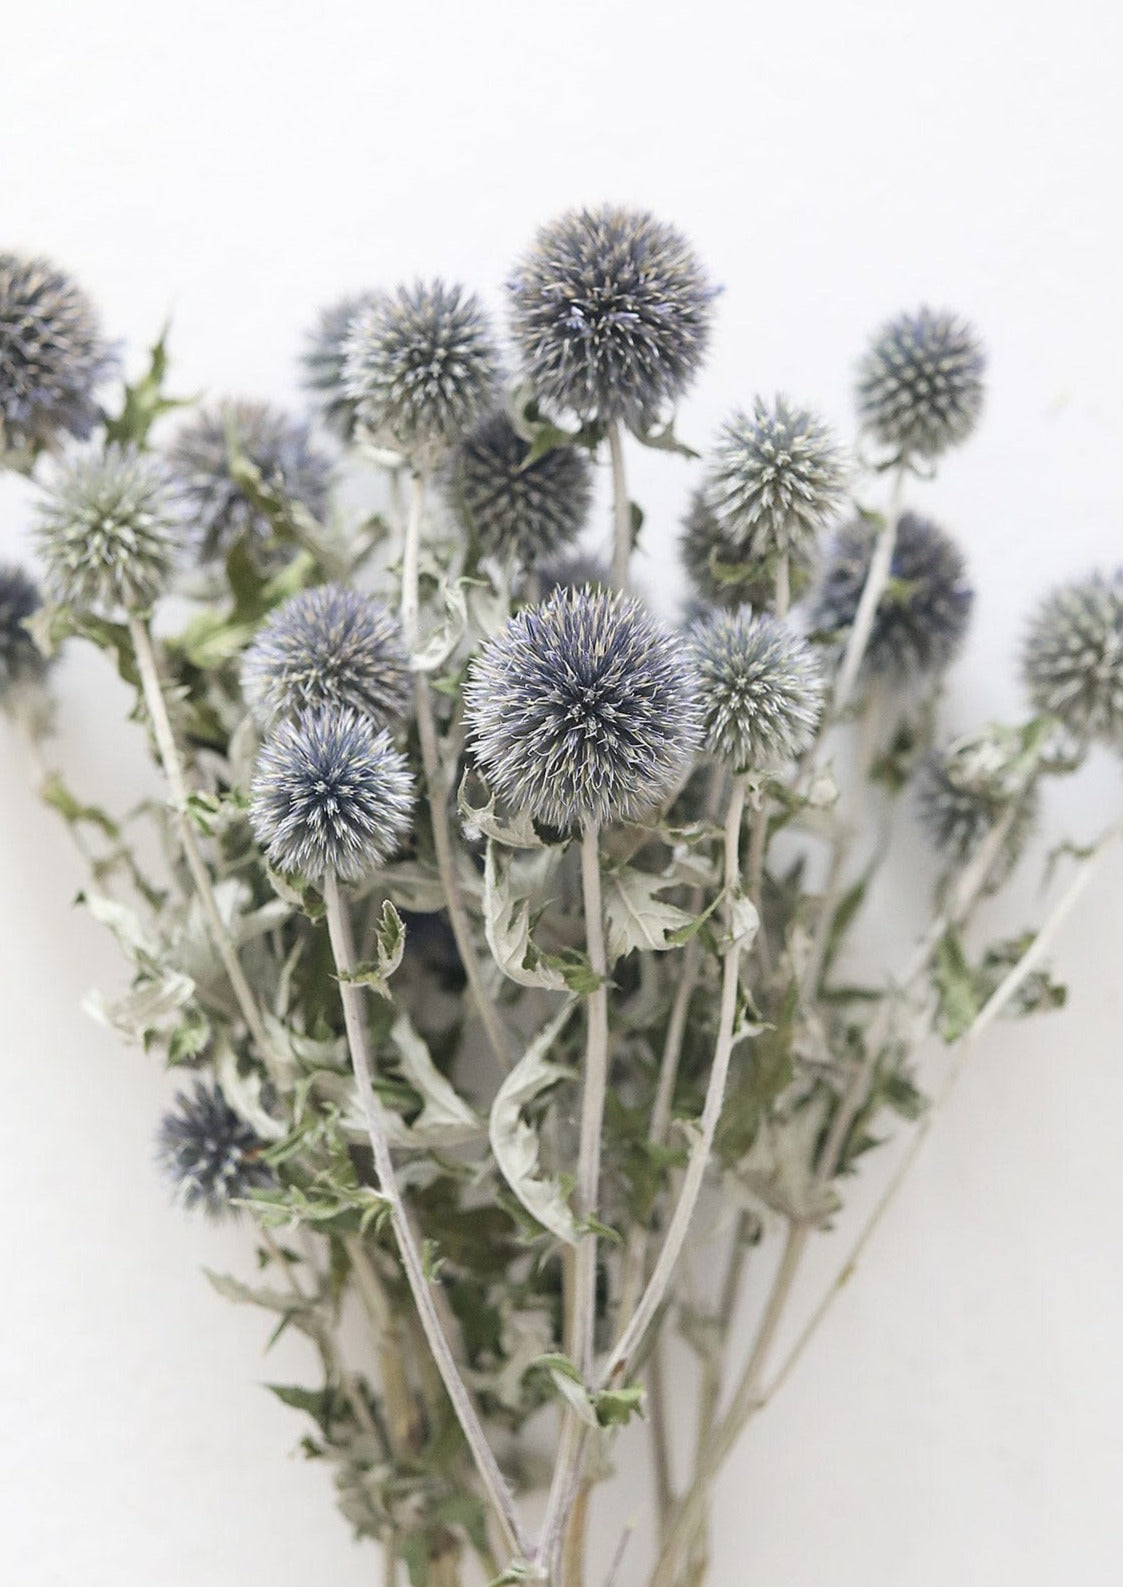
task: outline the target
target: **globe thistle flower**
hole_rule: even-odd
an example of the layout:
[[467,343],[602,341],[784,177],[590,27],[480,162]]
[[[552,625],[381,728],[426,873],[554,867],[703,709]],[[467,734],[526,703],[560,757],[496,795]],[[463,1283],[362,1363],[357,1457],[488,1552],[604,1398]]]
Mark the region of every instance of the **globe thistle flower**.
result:
[[694,624],[688,633],[696,662],[705,751],[737,770],[773,770],[800,755],[810,745],[824,702],[824,682],[817,658],[809,645],[769,613],[756,615],[746,606],[735,612],[718,611]]
[[111,368],[114,359],[102,336],[99,320],[87,294],[47,260],[0,252],[0,454],[34,454],[53,447],[65,436],[87,439],[99,414],[93,392]]
[[374,440],[382,440],[427,465],[462,438],[496,403],[501,367],[488,320],[476,296],[461,287],[436,280],[402,287],[373,301],[357,315],[344,344],[344,391],[355,404],[358,423]]
[[572,545],[585,525],[592,497],[591,468],[586,454],[575,446],[558,445],[527,465],[530,445],[501,410],[490,415],[459,443],[445,483],[451,506],[459,509],[484,550],[533,568]]
[[243,656],[241,678],[243,691],[257,720],[266,728],[279,717],[292,717],[321,706],[350,706],[380,728],[395,728],[407,714],[413,690],[412,676],[398,621],[381,602],[344,586],[329,584],[298,593],[285,602],[265,623]]
[[1037,820],[1038,796],[1022,748],[1009,729],[987,728],[958,741],[943,753],[927,756],[917,776],[916,795],[919,818],[933,846],[946,862],[961,868],[973,858],[990,833],[1004,820],[1009,824],[989,871],[986,884],[988,891],[1001,887],[1020,857]]
[[882,325],[859,367],[857,396],[860,419],[865,429],[900,455],[933,458],[967,438],[978,421],[983,401],[986,357],[972,327],[953,314],[922,307],[914,314],[904,314]]
[[38,586],[20,567],[0,564],[0,703],[15,690],[42,681],[49,662],[36,645],[25,625],[27,619],[39,609],[42,603]]
[[536,396],[547,406],[574,411],[584,421],[623,422],[634,429],[644,428],[683,394],[700,369],[709,338],[715,289],[684,236],[646,211],[605,205],[595,209],[571,210],[541,229],[509,283],[512,334],[527,379]]
[[327,505],[331,471],[330,461],[316,448],[306,425],[270,405],[256,401],[236,400],[198,411],[180,431],[168,450],[168,460],[182,497],[198,561],[205,563],[223,559],[235,543],[244,541],[259,553],[274,533],[269,520],[233,476],[231,450],[244,456],[258,471],[266,487],[303,506],[315,519],[322,519]]
[[1081,740],[1096,738],[1118,745],[1123,741],[1123,569],[1109,575],[1098,573],[1056,589],[1041,602],[1030,623],[1023,654],[1023,675],[1036,710],[1054,715]]
[[219,1085],[196,1080],[192,1092],[178,1092],[175,1109],[164,1116],[157,1135],[157,1162],[173,1187],[177,1201],[188,1210],[200,1206],[209,1217],[218,1218],[238,1210],[232,1204],[255,1190],[272,1185],[273,1173],[260,1159],[264,1145],[251,1126],[229,1106]]
[[[742,558],[740,552],[730,545],[707,498],[704,487],[693,491],[682,525],[683,532],[680,542],[680,554],[687,573],[702,602],[708,606],[735,609],[745,604],[757,610],[769,608],[775,600],[774,559]],[[790,591],[793,599],[806,584],[812,564],[801,549],[788,552]]]
[[356,404],[344,390],[344,348],[354,321],[376,302],[375,294],[369,292],[345,297],[322,310],[316,325],[307,335],[305,349],[301,357],[304,387],[316,399],[325,426],[346,443],[353,439],[356,421]]
[[560,831],[636,818],[670,792],[687,771],[698,743],[699,721],[688,646],[661,626],[634,599],[588,588],[558,591],[544,603],[521,611],[487,644],[472,666],[464,692],[469,745],[493,789],[514,808]]
[[705,486],[706,499],[717,523],[720,561],[742,564],[782,555],[805,559],[841,502],[845,478],[842,456],[827,428],[808,411],[792,406],[786,397],[778,396],[770,407],[757,397],[751,415],[736,411],[722,428],[708,467]]
[[37,544],[46,566],[48,590],[55,601],[81,611],[109,617],[121,610],[144,613],[163,592],[170,578],[182,518],[165,468],[157,459],[130,446],[112,444],[105,449],[74,456],[60,464],[38,507]]
[[[931,521],[909,512],[899,518],[888,583],[877,607],[863,662],[863,671],[905,681],[943,671],[955,657],[965,635],[974,595],[967,582],[965,561],[954,541]],[[812,626],[820,632],[841,638],[853,624],[879,535],[876,524],[861,519],[843,528],[835,539],[813,607]]]
[[283,872],[297,872],[315,881],[329,874],[346,881],[359,881],[372,872],[398,848],[409,831],[414,785],[406,759],[395,749],[388,734],[352,709],[329,705],[279,723],[261,749],[251,789],[250,823],[271,865]]

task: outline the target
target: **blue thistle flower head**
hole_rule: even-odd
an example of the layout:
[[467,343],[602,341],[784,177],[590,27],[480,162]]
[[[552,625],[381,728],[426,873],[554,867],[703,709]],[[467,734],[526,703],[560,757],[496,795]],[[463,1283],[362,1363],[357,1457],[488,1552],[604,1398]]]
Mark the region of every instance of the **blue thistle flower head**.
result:
[[[701,487],[693,491],[683,520],[679,547],[683,565],[702,605],[734,610],[743,605],[762,610],[773,606],[776,590],[777,557],[744,556],[741,550],[731,545],[708,501],[705,489]],[[788,553],[790,594],[794,599],[806,586],[815,563],[802,549],[793,547]]]
[[348,705],[380,727],[395,729],[407,714],[413,691],[412,675],[398,620],[380,601],[352,589],[330,583],[292,595],[263,625],[242,658],[242,690],[258,722],[267,727],[280,717],[292,717],[319,707]]
[[[907,512],[898,521],[889,582],[879,601],[863,663],[863,672],[906,682],[944,671],[957,654],[967,630],[973,599],[962,554],[951,537],[929,520]],[[818,632],[841,641],[852,626],[871,563],[877,536],[876,524],[861,519],[843,528],[835,538],[813,605],[811,623]]]
[[571,546],[585,525],[592,497],[591,469],[586,453],[572,445],[559,445],[528,464],[530,445],[515,428],[505,411],[498,411],[490,415],[460,442],[452,458],[445,489],[453,510],[459,510],[484,551],[515,560],[532,569]]
[[166,470],[159,460],[133,447],[112,444],[103,451],[87,451],[60,462],[39,503],[35,538],[45,565],[48,591],[55,602],[97,615],[112,616],[121,611],[146,612],[168,586],[182,525],[179,503]]
[[272,866],[317,881],[329,874],[346,881],[359,881],[373,872],[393,854],[409,832],[414,793],[412,777],[405,757],[395,749],[388,733],[352,709],[330,705],[279,723],[261,748],[251,789],[250,823]]
[[264,485],[305,508],[316,519],[324,518],[331,481],[331,463],[313,442],[308,426],[270,405],[256,401],[234,400],[198,411],[174,438],[167,456],[183,503],[197,560],[203,564],[223,559],[237,541],[243,541],[261,558],[274,534],[268,518],[247,494],[232,472],[232,454],[241,454],[259,471]]
[[178,1093],[175,1107],[162,1119],[157,1136],[157,1162],[172,1186],[177,1200],[186,1210],[200,1207],[209,1217],[218,1218],[238,1212],[233,1203],[256,1189],[268,1188],[275,1180],[271,1169],[260,1160],[264,1145],[251,1126],[230,1107],[219,1085],[197,1080],[192,1090]]
[[984,841],[1000,821],[1007,820],[1007,830],[985,883],[989,892],[1001,887],[1020,858],[1036,824],[1039,805],[1037,785],[1030,774],[1013,729],[989,727],[962,738],[943,751],[926,757],[918,773],[916,787],[917,810],[923,828],[939,856],[950,866],[962,869],[974,856]]
[[469,746],[491,786],[510,806],[560,831],[636,818],[671,792],[689,769],[699,742],[699,717],[689,649],[681,637],[661,627],[638,601],[603,590],[558,590],[545,603],[522,610],[484,648],[471,667],[464,694]]
[[30,460],[41,451],[54,449],[64,437],[87,439],[97,419],[96,387],[111,371],[115,360],[102,335],[99,319],[89,299],[72,279],[45,260],[0,251],[0,460],[7,454]]
[[316,325],[308,334],[301,360],[304,387],[315,399],[325,426],[346,444],[353,439],[356,422],[356,404],[344,389],[344,349],[354,321],[375,303],[375,294],[369,292],[345,297],[322,310]]
[[969,437],[980,417],[984,396],[985,355],[973,328],[954,314],[922,307],[915,313],[901,315],[881,325],[858,369],[857,399],[861,424],[877,440],[903,457],[933,458]]
[[26,622],[40,607],[42,602],[38,584],[20,567],[0,564],[0,703],[16,689],[41,682],[48,668],[48,660],[38,648],[27,629]]
[[500,362],[488,320],[476,296],[462,287],[437,280],[404,285],[375,299],[356,316],[344,345],[344,391],[355,404],[358,424],[369,437],[403,452],[421,465],[430,465],[458,441],[494,406],[499,394]]
[[1036,710],[1054,715],[1080,740],[1099,739],[1118,747],[1123,744],[1123,568],[1109,575],[1098,572],[1055,589],[1042,601],[1030,621],[1022,657],[1023,677]]
[[755,615],[747,605],[734,612],[719,611],[696,622],[688,632],[695,659],[703,721],[703,741],[706,752],[737,770],[773,771],[802,754],[812,741],[824,702],[824,682],[819,663],[810,646],[778,619],[768,614]]
[[508,283],[512,334],[526,378],[537,398],[550,408],[570,410],[585,421],[622,421],[634,429],[646,428],[684,393],[699,371],[708,345],[716,290],[682,233],[643,210],[606,205],[593,209],[571,210],[541,229]]
[[723,425],[708,465],[704,490],[717,528],[719,562],[744,564],[785,555],[806,559],[813,550],[821,532],[841,505],[846,476],[842,455],[827,427],[807,410],[794,406],[781,394],[770,406],[757,397],[751,415],[738,410]]

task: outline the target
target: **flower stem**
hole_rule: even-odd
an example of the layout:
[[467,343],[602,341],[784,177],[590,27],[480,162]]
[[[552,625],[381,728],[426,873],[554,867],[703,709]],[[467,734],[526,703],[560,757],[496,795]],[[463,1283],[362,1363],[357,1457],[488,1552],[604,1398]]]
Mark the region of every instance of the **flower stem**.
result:
[[627,486],[622,436],[619,421],[614,420],[607,425],[607,437],[610,453],[612,471],[614,522],[613,585],[619,592],[628,593],[630,588],[630,567],[632,518]]
[[475,1463],[488,1499],[502,1527],[506,1544],[515,1556],[525,1558],[528,1552],[508,1485],[494,1457],[443,1330],[416,1239],[393,1167],[380,1098],[373,1088],[373,1070],[364,1015],[362,986],[346,977],[354,973],[355,961],[350,922],[337,877],[329,873],[324,879],[324,896],[331,945],[340,980],[340,992],[351,1058],[364,1111],[380,1192],[384,1196],[407,1280],[426,1340]]
[[844,653],[829,715],[831,720],[837,720],[849,703],[870,639],[879,603],[889,581],[893,555],[895,548],[903,487],[907,464],[902,462],[895,470],[884,524],[878,535],[868,571]]
[[272,1050],[257,1002],[239,962],[236,947],[219,913],[210,876],[188,813],[188,790],[182,761],[168,712],[151,635],[147,622],[134,614],[128,616],[128,626],[146,703],[162,767],[170,789],[172,807],[184,853],[214,947],[218,953],[250,1035],[263,1060],[268,1063]]

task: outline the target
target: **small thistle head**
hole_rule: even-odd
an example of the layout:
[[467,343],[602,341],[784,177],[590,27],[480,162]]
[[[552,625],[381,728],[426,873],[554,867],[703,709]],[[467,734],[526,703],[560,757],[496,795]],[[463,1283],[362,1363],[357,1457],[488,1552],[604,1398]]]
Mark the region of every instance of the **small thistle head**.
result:
[[586,421],[622,421],[634,429],[646,427],[688,388],[701,366],[709,338],[715,289],[686,239],[674,228],[642,210],[605,206],[570,211],[541,229],[508,284],[512,333],[526,378],[536,396],[549,407],[570,410]]
[[354,403],[359,426],[375,441],[383,441],[417,460],[431,463],[468,432],[497,401],[501,367],[488,320],[477,297],[463,288],[436,280],[405,286],[374,299],[356,316],[344,345],[344,391]]
[[274,534],[269,520],[235,477],[232,459],[240,454],[259,472],[264,486],[303,506],[315,518],[322,519],[327,505],[331,474],[330,461],[314,446],[308,426],[266,403],[237,400],[199,410],[178,434],[169,449],[168,460],[182,498],[198,562],[206,563],[223,559],[235,543],[243,540],[258,554]]
[[517,559],[523,566],[533,568],[568,548],[577,539],[587,519],[592,493],[591,467],[585,453],[573,445],[560,445],[527,464],[530,447],[503,411],[492,413],[460,442],[452,459],[446,484],[450,504],[460,511],[484,550],[501,557]]
[[863,427],[879,441],[902,457],[933,458],[969,437],[979,418],[984,398],[985,354],[972,327],[953,314],[921,307],[915,314],[903,314],[885,323],[875,336],[859,367],[857,393],[859,413]]
[[394,747],[388,734],[352,709],[330,706],[279,723],[261,749],[251,789],[250,823],[271,865],[283,872],[297,872],[316,882],[329,873],[345,881],[359,881],[377,869],[401,844],[409,830],[414,793],[408,762]]
[[736,411],[723,426],[708,465],[705,490],[725,553],[719,560],[740,565],[787,554],[803,559],[811,553],[821,532],[841,504],[846,476],[841,453],[828,429],[815,417],[779,395],[771,406],[757,398],[751,415]]
[[37,544],[46,569],[48,591],[55,602],[98,615],[111,616],[120,611],[146,612],[168,586],[182,523],[179,505],[164,467],[157,459],[130,446],[109,445],[105,450],[77,454],[60,463],[38,506]]
[[54,448],[63,437],[87,439],[98,417],[95,388],[111,369],[114,361],[91,301],[70,278],[45,260],[0,251],[0,455],[32,458],[40,451]]
[[164,1116],[157,1135],[157,1160],[179,1203],[188,1210],[200,1206],[209,1217],[218,1218],[238,1211],[231,1203],[273,1183],[272,1170],[260,1160],[264,1145],[251,1126],[230,1107],[219,1085],[196,1080],[192,1091],[178,1093],[175,1108]]
[[[690,581],[704,605],[734,609],[746,604],[759,611],[773,606],[776,590],[776,557],[760,559],[752,554],[747,556],[728,541],[709,502],[704,488],[698,488],[692,494],[687,512],[682,521],[683,532],[680,542],[680,554]],[[812,565],[804,551],[794,549],[788,553],[790,594],[794,597],[806,586]]]
[[25,626],[26,622],[42,605],[38,584],[20,567],[0,564],[0,703],[16,689],[39,683],[47,670],[48,660],[39,649]]
[[558,589],[545,603],[522,610],[485,647],[472,666],[464,692],[470,747],[494,790],[515,809],[561,831],[638,817],[672,790],[688,769],[698,744],[698,714],[689,650],[680,637],[662,628],[637,601],[607,591]]
[[1109,575],[1098,573],[1056,589],[1041,602],[1030,623],[1023,654],[1023,675],[1036,710],[1054,715],[1080,740],[1100,739],[1117,746],[1123,743],[1123,569]]
[[754,615],[748,606],[733,612],[718,611],[696,622],[688,632],[695,658],[703,720],[703,739],[706,752],[737,770],[774,770],[800,755],[810,745],[824,701],[824,682],[817,658],[809,645],[778,619],[768,614]]
[[356,404],[344,389],[344,348],[353,324],[360,314],[368,310],[375,301],[375,294],[367,292],[343,298],[322,310],[316,325],[307,335],[301,361],[304,388],[312,394],[326,427],[345,443],[353,439],[356,421]]
[[[942,672],[957,655],[966,632],[974,594],[967,582],[965,561],[955,542],[931,521],[907,512],[898,521],[889,582],[878,603],[863,663],[864,672],[904,681]],[[812,626],[822,634],[842,639],[853,624],[878,538],[876,524],[862,519],[843,528],[835,538],[812,610]]]
[[280,717],[293,717],[322,706],[350,706],[380,728],[396,728],[407,714],[412,694],[412,676],[398,621],[381,602],[352,589],[331,583],[298,593],[285,602],[264,624],[242,658],[242,689],[258,722],[267,727]]
[[990,726],[957,741],[941,753],[929,755],[921,765],[915,790],[920,821],[935,849],[948,865],[958,869],[968,864],[1001,821],[1005,832],[989,871],[986,884],[989,891],[1002,885],[1022,854],[1036,822],[1038,807],[1037,786],[1033,774],[1033,758],[1026,755],[1023,740],[1015,729]]

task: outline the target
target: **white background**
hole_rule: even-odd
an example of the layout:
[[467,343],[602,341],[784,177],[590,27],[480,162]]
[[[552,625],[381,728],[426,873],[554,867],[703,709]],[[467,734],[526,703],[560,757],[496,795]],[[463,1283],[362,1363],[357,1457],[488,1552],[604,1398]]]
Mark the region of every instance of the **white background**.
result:
[[[949,728],[1019,709],[1015,653],[1025,610],[1054,579],[1119,559],[1123,319],[1119,297],[1120,9],[1114,0],[1060,4],[805,0],[801,5],[427,4],[71,4],[40,0],[7,9],[0,53],[0,246],[47,252],[82,278],[135,358],[171,310],[177,389],[295,399],[293,356],[317,306],[346,290],[437,272],[476,284],[498,312],[504,273],[537,224],[568,204],[610,199],[647,204],[688,231],[723,287],[713,361],[682,414],[682,432],[704,442],[727,407],[782,387],[848,429],[852,366],[872,326],[922,299],[967,313],[984,332],[992,360],[991,402],[978,437],[914,498],[961,535],[979,588],[974,640],[950,681]],[[717,1583],[870,1585],[1117,1583],[1123,1554],[1120,1200],[1123,1191],[1119,856],[1102,873],[1061,945],[1073,1006],[1063,1017],[999,1030],[968,1077],[862,1272],[784,1396],[744,1440],[719,1491]],[[352,1547],[323,1477],[291,1455],[300,1421],[256,1386],[300,1372],[297,1344],[260,1359],[267,1325],[214,1296],[198,1269],[243,1264],[243,1240],[173,1214],[151,1166],[152,1130],[169,1088],[155,1067],[86,1021],[77,1004],[90,984],[118,984],[115,952],[70,899],[81,879],[55,824],[30,798],[17,744],[0,723],[0,975],[3,1014],[0,1173],[5,1262],[0,1317],[0,1574],[15,1587],[293,1587],[313,1579],[349,1587],[377,1580],[374,1551]],[[96,657],[75,650],[59,675],[66,697],[59,750],[82,785],[122,803],[147,785],[120,695]],[[649,520],[648,584],[667,602],[676,594],[667,558],[689,478],[680,462],[649,455],[632,472]],[[1119,807],[1119,766],[1104,755],[1049,803],[1046,835],[1089,835]],[[898,964],[929,876],[904,864],[870,941]],[[28,492],[8,480],[0,493],[0,554],[18,545]],[[1019,927],[1037,905],[1029,876],[1001,918]],[[598,1521],[604,1547],[640,1493]]]

